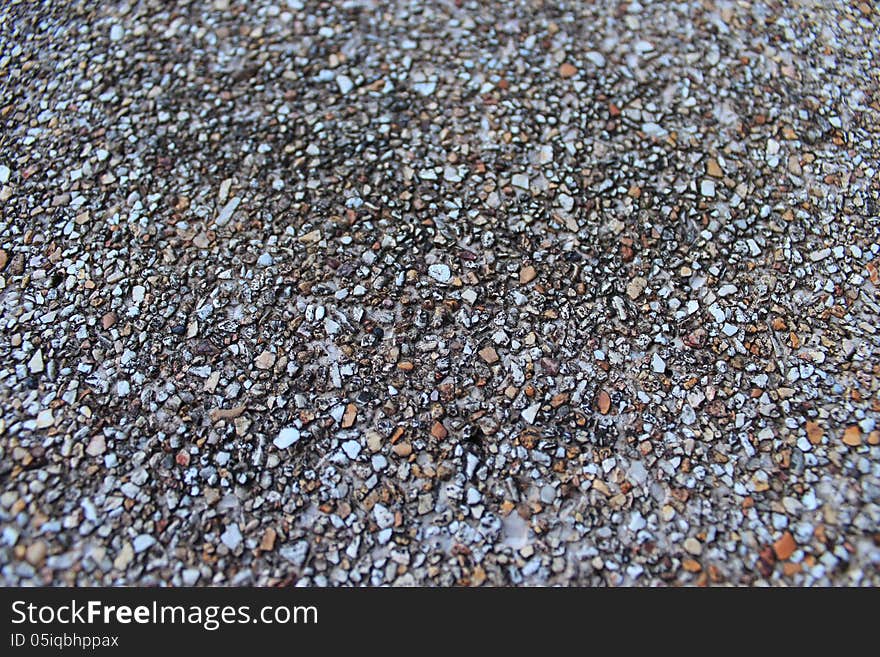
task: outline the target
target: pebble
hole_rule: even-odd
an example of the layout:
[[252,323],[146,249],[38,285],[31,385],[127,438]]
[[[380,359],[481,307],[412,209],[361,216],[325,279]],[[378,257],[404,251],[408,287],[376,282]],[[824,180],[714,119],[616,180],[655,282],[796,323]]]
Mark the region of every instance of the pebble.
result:
[[664,373],[666,369],[666,364],[663,358],[659,354],[655,353],[652,357],[651,364],[653,371],[660,374]]
[[226,205],[221,210],[215,220],[216,225],[221,227],[226,225],[230,220],[241,202],[241,198],[235,197],[227,201]]
[[515,187],[525,190],[529,190],[530,186],[530,181],[528,176],[521,173],[512,175],[511,184]]
[[598,68],[604,68],[606,65],[606,59],[604,55],[596,51],[590,51],[585,54],[585,58]]
[[521,412],[521,417],[529,424],[534,424],[537,415],[541,407],[541,403],[539,402],[529,406]]
[[236,550],[242,542],[243,537],[237,523],[229,523],[220,537],[223,544],[232,551]]
[[263,350],[258,356],[255,361],[255,365],[258,369],[267,370],[272,368],[276,361],[276,355],[268,350]]
[[478,352],[480,357],[488,364],[491,365],[499,361],[499,357],[495,349],[491,346],[487,346],[482,349]]
[[702,544],[699,541],[692,537],[690,537],[685,540],[683,545],[685,550],[691,555],[698,556],[702,554],[703,548]]
[[394,514],[385,506],[381,504],[376,504],[373,508],[373,516],[380,529],[384,529],[392,527],[395,521]]
[[38,374],[44,372],[44,363],[41,349],[37,349],[29,360],[27,364],[29,371],[33,374]]
[[439,283],[447,283],[451,280],[452,276],[450,268],[444,264],[434,264],[429,266],[428,271],[429,276]]
[[40,567],[46,559],[46,555],[48,554],[48,547],[44,541],[36,541],[27,546],[24,555],[25,560],[31,565],[35,567]]
[[357,459],[362,449],[360,443],[356,440],[349,440],[342,443],[342,449],[346,456],[352,460]]
[[633,300],[637,299],[647,287],[647,280],[643,277],[634,277],[628,284],[626,290],[627,295]]
[[134,552],[137,554],[144,552],[157,543],[153,536],[146,534],[140,534],[133,540],[132,545]]
[[37,416],[35,425],[37,429],[42,429],[47,428],[53,426],[54,422],[54,418],[53,413],[51,409],[44,409],[39,412]]
[[343,95],[347,95],[353,88],[354,84],[351,79],[347,76],[342,74],[336,74],[336,82],[338,86],[339,90]]
[[537,273],[534,267],[529,265],[524,267],[520,270],[519,277],[519,281],[521,285],[525,285],[532,281],[537,277]]
[[106,450],[106,442],[103,434],[97,432],[90,440],[86,448],[86,453],[91,456],[96,457],[102,455]]
[[300,431],[294,427],[285,427],[279,431],[277,437],[273,440],[273,444],[279,449],[285,449],[298,442],[301,436]]

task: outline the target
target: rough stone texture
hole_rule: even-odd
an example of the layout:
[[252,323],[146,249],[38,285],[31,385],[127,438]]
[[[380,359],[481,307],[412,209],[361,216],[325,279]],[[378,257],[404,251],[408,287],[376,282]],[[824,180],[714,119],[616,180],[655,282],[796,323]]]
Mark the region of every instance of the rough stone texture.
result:
[[2,148],[0,152],[0,470],[0,577],[5,584],[471,584],[880,584],[880,527],[878,149],[878,12],[871,3],[775,3],[293,2],[1,3]]

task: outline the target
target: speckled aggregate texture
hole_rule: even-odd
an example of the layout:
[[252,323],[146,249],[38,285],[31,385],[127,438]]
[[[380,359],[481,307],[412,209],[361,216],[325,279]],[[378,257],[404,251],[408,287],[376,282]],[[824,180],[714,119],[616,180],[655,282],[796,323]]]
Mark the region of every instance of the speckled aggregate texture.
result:
[[0,580],[7,585],[880,585],[880,346],[878,153],[880,149],[880,13],[872,2],[373,2],[124,0],[117,2],[3,2],[0,11]]

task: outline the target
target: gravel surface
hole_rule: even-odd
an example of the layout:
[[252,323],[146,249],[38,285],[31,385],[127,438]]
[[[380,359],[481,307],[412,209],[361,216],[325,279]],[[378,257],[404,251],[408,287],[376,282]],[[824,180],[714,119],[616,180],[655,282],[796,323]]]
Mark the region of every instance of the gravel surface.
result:
[[453,585],[880,584],[880,242],[880,73],[880,13],[870,2],[478,2],[144,1],[83,2],[4,2],[0,8],[0,403],[0,571],[3,584]]

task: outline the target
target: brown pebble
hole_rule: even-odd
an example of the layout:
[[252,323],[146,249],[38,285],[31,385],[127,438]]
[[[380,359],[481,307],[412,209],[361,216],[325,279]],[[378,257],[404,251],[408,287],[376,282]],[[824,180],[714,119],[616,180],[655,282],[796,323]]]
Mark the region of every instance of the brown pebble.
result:
[[28,546],[25,553],[25,558],[27,562],[33,566],[38,567],[42,565],[46,557],[48,550],[46,543],[43,541],[38,541]]
[[218,408],[210,410],[209,415],[212,422],[215,423],[221,420],[238,418],[247,408],[243,405],[227,409]]
[[479,355],[486,363],[491,365],[499,360],[499,356],[493,347],[487,346],[478,352]]
[[344,428],[349,428],[354,425],[357,416],[358,410],[357,406],[353,403],[349,403],[346,407],[342,420],[341,425]]
[[535,268],[530,265],[522,268],[519,273],[519,282],[523,285],[528,283],[535,279],[537,275]]
[[400,457],[408,457],[412,452],[412,446],[407,442],[400,442],[392,446],[392,452]]
[[442,423],[438,421],[435,421],[431,429],[431,435],[439,440],[445,439],[448,435],[448,431]]
[[108,312],[102,317],[101,321],[102,327],[106,330],[110,328],[115,324],[117,320],[117,315],[113,312]]
[[844,444],[854,447],[861,445],[861,430],[858,425],[854,425],[849,426],[844,432],[843,439]]
[[577,74],[578,70],[575,66],[567,62],[565,62],[560,66],[559,71],[560,76],[564,79],[570,78]]
[[277,533],[272,527],[267,528],[262,537],[261,542],[259,547],[261,551],[273,551]]
[[605,390],[601,390],[597,397],[597,406],[600,413],[604,415],[608,413],[610,409],[611,405],[611,399],[609,395]]

